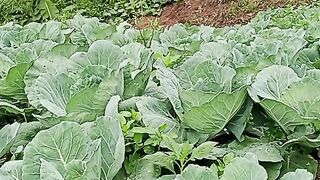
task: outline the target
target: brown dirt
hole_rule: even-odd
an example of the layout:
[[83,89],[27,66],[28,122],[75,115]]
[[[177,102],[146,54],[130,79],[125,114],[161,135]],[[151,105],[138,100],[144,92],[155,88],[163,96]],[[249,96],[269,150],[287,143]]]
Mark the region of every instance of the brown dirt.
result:
[[[145,16],[138,19],[135,24],[139,28],[148,27],[153,19],[157,18],[161,26],[171,26],[177,23],[186,23],[198,25],[202,24],[211,26],[220,27],[232,25],[237,24],[243,24],[248,22],[260,11],[265,10],[271,7],[283,7],[289,5],[299,5],[304,4],[311,3],[312,0],[185,0],[175,3],[164,8],[161,16],[157,17],[149,16]],[[226,1],[223,3],[219,3],[219,1]]]

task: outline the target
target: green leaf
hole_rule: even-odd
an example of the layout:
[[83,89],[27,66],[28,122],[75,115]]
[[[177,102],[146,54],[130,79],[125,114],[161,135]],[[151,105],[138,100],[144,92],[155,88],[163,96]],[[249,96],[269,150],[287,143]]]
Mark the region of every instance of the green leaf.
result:
[[300,80],[296,73],[290,68],[285,66],[276,65],[272,65],[274,66],[267,67],[257,74],[255,82],[252,84],[250,89],[249,90],[250,94],[255,101],[257,99],[256,98],[252,96],[258,95],[259,97],[274,100],[279,100],[282,96],[283,92],[288,89],[291,84]]
[[279,177],[282,166],[282,162],[273,163],[267,162],[264,162],[260,163],[265,169],[267,172],[268,176],[268,180],[275,180]]
[[2,167],[0,169],[0,178],[4,180],[22,180],[22,160],[11,160],[2,165]]
[[118,96],[115,96],[111,97],[106,107],[105,112],[105,116],[109,116],[115,118],[118,113],[118,105],[121,99],[120,96],[116,95]]
[[74,82],[73,80],[66,75],[63,74],[54,76],[55,75],[48,74],[44,74],[39,76],[39,77],[36,81],[35,90],[37,93],[37,95],[42,106],[48,109],[49,111],[58,116],[64,116],[68,113],[66,111],[67,103],[71,97],[70,90],[71,86]]
[[292,153],[285,155],[284,158],[283,167],[282,165],[281,173],[280,177],[284,174],[288,172],[293,172],[297,170],[295,169],[308,169],[306,170],[315,176],[316,176],[318,164],[317,162],[312,156],[303,154],[296,152],[292,152]]
[[183,170],[181,174],[177,175],[175,179],[178,180],[214,180],[218,180],[217,174],[207,167],[204,167],[196,165],[190,164]]
[[143,122],[146,127],[150,127],[156,129],[162,125],[166,123],[167,127],[166,132],[172,131],[176,129],[178,126],[178,121],[171,116],[170,111],[171,107],[168,103],[152,97],[141,97],[136,103],[138,109],[141,113]]
[[205,61],[205,62],[198,65],[194,71],[192,76],[190,77],[193,85],[194,89],[206,92],[214,92],[218,93],[220,92],[231,93],[232,91],[232,81],[236,74],[235,70],[231,68],[226,66],[224,67],[217,64],[213,63],[213,61]]
[[275,144],[271,142],[265,142],[255,138],[246,138],[245,140],[241,142],[235,141],[229,144],[228,145],[228,149],[235,154],[239,156],[243,156],[248,153],[251,153],[256,155],[258,160],[264,162],[279,162],[283,161],[283,159],[281,155],[279,150]]
[[40,170],[40,180],[64,180],[63,176],[59,173],[59,171],[55,168],[53,164],[43,159],[40,159],[41,163]]
[[82,160],[86,155],[91,142],[90,137],[86,133],[84,129],[78,124],[73,122],[63,122],[47,130],[44,130],[38,133],[33,139],[26,147],[24,152],[23,167],[23,179],[40,179],[40,170],[41,164],[40,159],[43,159],[49,162],[63,175],[65,174],[67,170],[66,168],[68,163],[74,160]]
[[46,19],[54,19],[57,15],[59,12],[59,11],[55,5],[51,0],[41,0],[38,6],[39,9],[41,10],[43,18]]
[[26,99],[24,89],[25,85],[23,81],[25,74],[31,65],[28,63],[21,63],[23,64],[18,64],[9,69],[9,70],[5,78],[0,80],[0,95],[4,96],[8,96],[17,100]]
[[27,95],[30,104],[36,108],[40,108],[41,106],[39,99],[39,98],[35,89],[36,87],[36,81],[40,74],[47,73],[58,74],[65,73],[69,70],[67,66],[61,66],[61,64],[65,64],[68,60],[67,58],[59,56],[49,56],[49,57],[37,59],[26,73],[24,79],[24,83],[26,84],[25,91]]
[[14,124],[4,126],[0,131],[0,157],[4,156],[7,152],[8,153],[11,147],[14,143],[16,137],[20,126],[20,124],[16,122],[17,123],[12,123]]
[[143,159],[149,161],[154,164],[166,168],[172,172],[174,173],[174,157],[168,155],[162,152],[157,152],[155,153],[150,155],[146,155]]
[[205,142],[201,144],[197,147],[192,150],[192,155],[191,153],[190,159],[194,160],[196,159],[200,160],[205,158],[211,153],[214,148],[218,143],[209,141]]
[[273,100],[265,99],[260,103],[262,107],[266,110],[267,114],[275,121],[276,121],[283,130],[287,133],[289,133],[291,128],[292,130],[295,126],[308,124],[314,119],[310,118],[307,118],[303,117],[293,108],[281,102]]
[[13,154],[19,146],[25,146],[34,138],[37,133],[43,129],[44,129],[43,125],[39,122],[38,121],[35,121],[31,122],[25,122],[21,123],[14,142],[10,150]]
[[102,164],[101,166],[102,170],[102,178],[111,179],[116,175],[121,168],[124,161],[125,147],[124,140],[124,136],[123,136],[119,121],[117,119],[110,117],[99,117],[96,122],[96,125],[94,129],[96,136],[102,140],[101,142]]
[[71,179],[69,180],[76,179],[100,179],[101,173],[101,146],[101,142],[99,138],[92,143],[90,147],[87,155],[84,160],[74,160],[67,164],[67,172],[66,179]]
[[209,133],[216,134],[220,132],[230,120],[231,120],[241,107],[246,97],[247,93],[246,88],[244,88],[231,94],[222,93],[218,95],[211,101],[199,107],[194,107],[189,111],[185,113],[182,122],[190,127],[195,130],[204,133]]
[[309,172],[305,169],[296,169],[295,172],[289,172],[284,175],[280,180],[313,180],[314,178],[312,174],[312,173]]
[[175,111],[179,118],[182,118],[183,114],[183,111],[182,104],[179,97],[179,93],[181,89],[179,82],[175,75],[168,69],[164,68],[159,65],[157,68],[156,75],[157,78],[160,82],[160,84],[169,100],[171,103]]
[[263,167],[256,163],[244,158],[235,158],[231,163],[226,166],[223,174],[220,180],[255,180],[259,179],[263,180],[267,180],[267,173],[265,169]]
[[112,43],[111,41],[103,40],[98,40],[93,43],[89,48],[87,53],[82,53],[78,52],[73,55],[70,59],[70,63],[72,68],[76,71],[79,69],[84,69],[86,66],[91,65],[102,65],[107,68],[107,69],[110,73],[113,70],[117,70],[119,69],[121,64],[124,60],[125,58],[124,54],[120,48]]
[[246,127],[247,123],[248,122],[249,122],[251,116],[251,112],[253,107],[253,102],[251,99],[247,98],[247,101],[242,107],[239,111],[231,120],[226,126],[227,129],[229,130],[235,135],[239,142],[241,139],[241,137]]
[[133,170],[129,177],[129,179],[142,180],[147,180],[145,179],[152,180],[156,180],[157,178],[160,174],[160,170],[156,168],[155,167],[153,163],[149,161],[142,159],[140,159],[135,162],[134,163]]

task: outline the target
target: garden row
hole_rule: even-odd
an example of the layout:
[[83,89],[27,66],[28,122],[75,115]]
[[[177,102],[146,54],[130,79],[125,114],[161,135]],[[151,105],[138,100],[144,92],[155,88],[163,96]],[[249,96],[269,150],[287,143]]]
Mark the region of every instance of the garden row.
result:
[[317,171],[317,149],[320,145],[319,131],[320,127],[320,76],[319,27],[320,9],[303,7],[296,9],[280,9],[261,13],[248,25],[221,28],[178,25],[164,29],[159,28],[155,21],[150,29],[136,30],[126,23],[117,26],[100,23],[97,18],[85,18],[79,15],[63,23],[52,21],[45,23],[30,23],[24,26],[10,23],[0,27],[0,154],[1,160],[0,179],[17,180],[62,179],[178,179],[189,180],[193,179],[250,180],[299,179],[310,180],[315,178]]

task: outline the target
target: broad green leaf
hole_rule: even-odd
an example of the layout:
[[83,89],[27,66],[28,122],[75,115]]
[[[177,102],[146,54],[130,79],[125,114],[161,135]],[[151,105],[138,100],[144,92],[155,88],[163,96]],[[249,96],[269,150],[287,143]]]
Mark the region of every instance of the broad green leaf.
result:
[[194,160],[196,159],[200,160],[205,158],[212,152],[214,148],[218,143],[210,141],[208,141],[206,142],[201,144],[197,147],[192,150],[192,155],[191,153],[190,159]]
[[98,138],[101,138],[101,144],[102,162],[101,169],[102,167],[101,177],[107,179],[112,179],[118,172],[121,168],[124,161],[125,150],[124,137],[122,133],[122,129],[121,129],[119,121],[117,119],[110,117],[99,117],[96,122],[95,129],[94,127],[94,132]]
[[50,21],[46,23],[45,23],[43,27],[42,27],[40,32],[39,33],[39,38],[41,39],[50,40],[59,43],[64,43],[65,39],[65,37],[62,30],[62,23],[55,21]]
[[116,95],[118,96],[112,96],[109,101],[106,107],[105,112],[105,116],[115,117],[113,118],[115,118],[118,113],[118,106],[121,99],[120,96]]
[[289,172],[293,172],[297,170],[298,169],[308,169],[306,170],[315,176],[316,176],[317,171],[318,167],[318,163],[317,162],[312,156],[299,153],[300,152],[291,152],[293,153],[287,154],[285,155],[280,177],[284,175],[285,173]]
[[275,180],[279,177],[282,166],[282,162],[273,163],[267,162],[263,162],[259,164],[262,165],[265,169],[267,172],[268,176],[268,180]]
[[241,137],[246,127],[247,123],[248,122],[249,122],[251,116],[251,112],[253,107],[253,102],[251,99],[247,98],[247,101],[242,107],[239,111],[231,120],[226,126],[226,128],[232,132],[240,142],[241,138]]
[[24,78],[24,82],[26,86],[25,89],[28,99],[30,104],[36,108],[40,108],[41,105],[35,89],[36,87],[36,81],[40,74],[46,73],[59,74],[63,73],[67,73],[68,67],[66,66],[61,66],[61,64],[63,64],[67,63],[68,59],[64,57],[60,56],[49,56],[49,57],[37,59],[26,73]]
[[220,180],[255,180],[259,179],[263,180],[267,180],[267,173],[265,169],[263,167],[256,163],[244,158],[238,158],[235,158],[231,163],[226,166],[223,174]]
[[188,89],[190,90],[183,90],[180,92],[180,96],[182,104],[183,107],[186,112],[190,110],[191,108],[195,107],[199,107],[213,100],[218,94],[216,93],[211,93],[199,91]]
[[160,174],[160,170],[155,168],[154,164],[152,162],[142,159],[138,159],[134,164],[134,168],[132,173],[130,174],[129,179],[142,180],[147,180],[145,179],[152,180],[156,180],[157,178]]
[[22,63],[24,64],[19,64],[10,68],[5,78],[0,80],[0,95],[4,96],[8,96],[17,100],[26,99],[24,89],[25,85],[23,81],[25,74],[31,65],[28,63]]
[[231,120],[241,107],[246,98],[247,92],[245,88],[237,91],[231,94],[222,93],[218,95],[213,99],[209,102],[199,107],[194,107],[189,111],[185,113],[182,122],[189,126],[191,128],[197,131],[204,133],[209,133],[216,134],[220,132],[230,120]]
[[146,127],[150,127],[156,129],[161,126],[161,125],[166,124],[168,127],[166,131],[169,132],[176,129],[178,126],[178,122],[175,118],[174,119],[170,113],[171,105],[164,101],[162,101],[156,98],[150,97],[141,97],[136,103],[137,107],[139,111],[142,115],[142,119],[144,124]]
[[144,94],[148,83],[150,78],[150,75],[151,67],[149,67],[144,70],[137,73],[133,79],[132,80],[131,75],[128,74],[129,73],[128,71],[126,75],[131,77],[126,77],[125,76],[124,87],[123,97],[126,99],[137,96],[140,96]]
[[73,54],[79,50],[77,46],[73,44],[69,44],[65,43],[66,44],[60,44],[52,48],[49,53],[49,57],[63,57],[70,58]]
[[[260,96],[258,97],[274,100],[279,100],[284,92],[284,91],[288,89],[291,84],[300,80],[296,73],[290,68],[285,66],[275,65],[274,65],[264,69],[260,72],[257,74],[255,82],[252,84],[250,89],[249,89],[251,93],[249,94],[254,94]],[[252,98],[255,99],[257,98]]]
[[58,171],[63,176],[66,172],[66,168],[68,163],[74,160],[82,160],[86,155],[91,141],[90,137],[86,134],[85,130],[79,124],[72,122],[63,122],[47,130],[44,130],[38,133],[33,139],[26,147],[24,152],[23,167],[23,179],[40,179],[40,171],[41,163],[40,159],[43,159],[51,163]]
[[66,108],[65,110],[70,118],[75,118],[72,120],[76,120],[79,124],[85,121],[93,121],[98,115],[102,115],[103,109],[103,107],[99,108],[98,108],[94,106],[95,100],[95,96],[98,89],[98,86],[94,86],[92,87],[88,87],[82,90],[73,96],[67,101]]
[[66,179],[71,179],[69,180],[78,179],[86,179],[99,180],[101,175],[101,143],[100,139],[96,139],[91,145],[89,149],[88,155],[86,156],[85,160],[74,160],[67,164],[67,172]]
[[160,82],[160,84],[163,89],[165,93],[172,105],[179,118],[182,118],[183,114],[183,110],[181,102],[179,97],[179,93],[181,89],[178,79],[176,77],[170,70],[163,67],[159,66],[156,72],[156,76],[157,78]]
[[0,78],[4,77],[7,73],[10,68],[10,67],[14,65],[14,62],[7,56],[1,53],[0,54]]
[[89,44],[91,44],[98,40],[103,40],[105,39],[112,34],[113,30],[113,26],[105,23],[101,23],[97,17],[92,17],[94,18],[86,18],[81,28],[82,33],[84,34]]
[[246,138],[245,140],[241,142],[235,141],[229,144],[228,145],[229,150],[235,154],[239,156],[243,156],[248,153],[251,153],[255,155],[259,161],[264,162],[279,162],[283,161],[283,159],[281,155],[279,150],[275,144],[271,142],[264,142],[258,139],[252,138]]
[[11,160],[2,165],[2,167],[0,169],[0,179],[7,180],[22,180],[22,160]]
[[190,77],[192,82],[193,82],[193,89],[206,92],[214,92],[218,93],[220,92],[231,93],[232,89],[232,81],[236,74],[235,70],[231,68],[226,66],[224,67],[214,63],[211,61],[206,61],[203,63],[198,65],[196,69],[194,70],[194,74]]
[[4,126],[1,130],[0,128],[0,157],[4,156],[7,152],[8,153],[12,145],[13,145],[18,132],[20,125],[20,124],[16,122],[12,124]]
[[53,2],[50,0],[41,0],[38,6],[38,7],[41,11],[42,15],[44,19],[52,19],[56,18],[56,17],[59,12],[58,8],[55,6],[54,2]]
[[162,167],[166,168],[172,172],[174,173],[174,160],[175,160],[173,156],[170,156],[162,152],[157,152],[155,153],[150,155],[146,155],[143,159],[149,161],[155,165],[158,165]]
[[196,165],[190,164],[183,170],[181,174],[177,175],[175,179],[178,180],[214,180],[218,180],[218,178],[215,172],[212,171],[212,170],[207,167],[203,167]]
[[40,180],[64,180],[63,176],[60,173],[55,167],[53,164],[43,159],[40,159],[41,163],[40,170]]
[[89,48],[87,53],[75,53],[71,58],[70,56],[71,66],[72,67],[76,69],[84,69],[86,66],[91,65],[101,65],[105,66],[108,70],[115,70],[119,69],[121,64],[124,60],[125,56],[121,49],[110,41],[104,40],[98,40],[93,43]]
[[75,82],[65,74],[58,75],[44,74],[39,76],[40,77],[36,80],[35,89],[36,93],[37,91],[37,95],[42,106],[48,109],[49,111],[58,116],[64,116],[67,114],[66,109],[67,103],[70,98],[70,91],[71,85]]
[[283,96],[281,100],[283,102],[299,112],[303,117],[313,117],[312,111],[311,113],[310,110],[310,106],[314,105],[320,101],[320,81],[309,78],[303,78],[301,81],[291,84],[291,87],[283,93]]
[[289,172],[284,175],[280,180],[313,180],[314,178],[315,177],[311,173],[304,169],[296,169],[295,172]]
[[39,122],[37,121],[34,121],[30,122],[25,122],[21,123],[17,133],[13,144],[10,150],[13,154],[19,146],[25,146],[35,137],[37,133],[43,129],[44,129],[43,125]]
[[270,117],[279,124],[280,127],[287,133],[289,133],[290,129],[291,129],[298,125],[308,124],[314,119],[310,118],[306,118],[301,116],[296,110],[289,106],[281,102],[273,100],[265,99],[260,103]]

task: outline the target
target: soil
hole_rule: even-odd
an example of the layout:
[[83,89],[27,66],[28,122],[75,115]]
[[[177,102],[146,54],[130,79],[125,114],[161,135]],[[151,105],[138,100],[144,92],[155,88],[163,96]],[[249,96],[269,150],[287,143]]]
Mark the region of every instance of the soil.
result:
[[169,5],[164,8],[162,13],[159,17],[149,16],[140,17],[137,22],[139,23],[134,23],[136,27],[141,28],[148,27],[153,19],[157,18],[161,26],[171,26],[177,23],[187,23],[197,25],[201,25],[201,24],[213,26],[218,27],[228,26],[238,24],[244,24],[248,22],[259,12],[273,7],[277,7],[294,6],[298,5],[311,3],[312,0],[182,0],[178,2],[170,5]]

